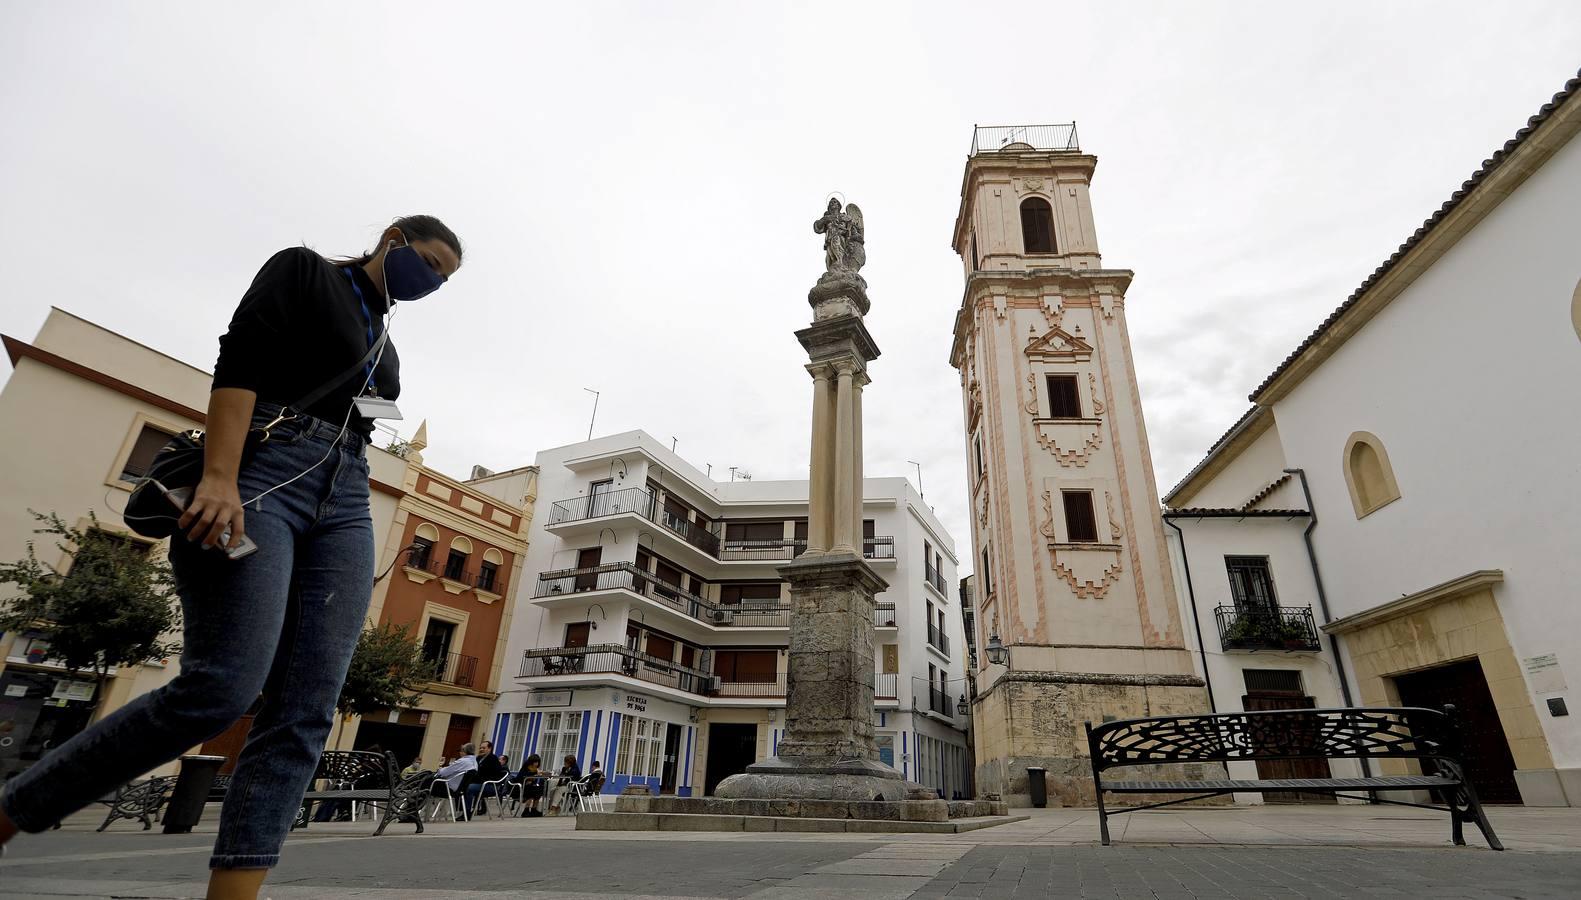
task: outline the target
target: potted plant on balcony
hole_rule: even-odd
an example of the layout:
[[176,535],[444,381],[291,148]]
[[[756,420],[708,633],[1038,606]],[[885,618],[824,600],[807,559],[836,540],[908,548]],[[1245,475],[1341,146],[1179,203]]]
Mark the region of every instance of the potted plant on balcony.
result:
[[1312,645],[1312,636],[1309,632],[1304,622],[1298,619],[1286,619],[1279,624],[1278,634],[1286,650],[1297,650],[1306,649]]
[[1225,628],[1223,634],[1223,642],[1226,648],[1241,647],[1256,644],[1259,638],[1256,618],[1248,615],[1237,615]]

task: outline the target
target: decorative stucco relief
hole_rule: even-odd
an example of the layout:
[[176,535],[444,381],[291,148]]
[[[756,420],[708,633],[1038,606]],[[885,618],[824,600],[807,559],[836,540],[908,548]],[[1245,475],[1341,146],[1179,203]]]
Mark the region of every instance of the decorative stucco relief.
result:
[[1067,332],[1056,324],[1049,332],[1030,341],[1023,353],[1031,359],[1051,361],[1086,361],[1092,357],[1093,346],[1080,336],[1079,326],[1072,332]]
[[1044,513],[1043,520],[1038,531],[1051,542],[1055,539],[1052,505],[1052,491],[1042,491],[1041,497]]
[[1094,415],[1100,417],[1106,413],[1106,408],[1096,382],[1096,376],[1089,372],[1088,378]]
[[1034,417],[1038,415],[1039,407],[1037,388],[1037,374],[1029,371],[1027,378],[1029,393],[1028,399],[1023,406],[1025,412]]
[[1102,446],[1102,420],[1095,419],[1040,419],[1034,421],[1035,436],[1039,445],[1050,452],[1063,467],[1085,467],[1092,454]]
[[[988,496],[989,492],[985,489],[980,491],[976,502],[977,510],[977,516],[979,527],[983,529],[987,528],[989,516],[989,500]],[[986,484],[987,479],[983,479],[983,483]]]
[[1123,535],[1123,531],[1118,523],[1114,505],[1113,495],[1106,491],[1105,496],[1106,507],[1111,537],[1114,540],[1119,540]]
[[1040,296],[1040,308],[1049,327],[1056,328],[1060,326],[1062,320],[1064,307],[1064,299],[1062,295],[1055,293],[1046,293]]
[[1077,597],[1103,599],[1111,586],[1118,582],[1122,569],[1122,547],[1111,544],[1050,544],[1052,566],[1056,574],[1070,587]]

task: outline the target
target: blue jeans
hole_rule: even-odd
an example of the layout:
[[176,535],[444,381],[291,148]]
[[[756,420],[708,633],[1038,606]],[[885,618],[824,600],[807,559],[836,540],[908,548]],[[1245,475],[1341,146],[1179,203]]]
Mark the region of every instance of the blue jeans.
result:
[[[260,549],[237,562],[177,536],[171,539],[170,557],[185,621],[179,675],[165,686],[138,697],[54,750],[7,785],[0,806],[22,831],[38,832],[228,728],[264,695],[225,797],[211,868],[273,868],[332,727],[335,707],[370,601],[374,564],[374,540],[369,508],[369,472],[361,436],[351,432],[335,441],[340,425],[303,417],[277,428],[240,473],[239,488],[244,502],[324,461],[292,483],[245,507],[245,530]],[[254,424],[270,421],[278,408],[260,402]]]

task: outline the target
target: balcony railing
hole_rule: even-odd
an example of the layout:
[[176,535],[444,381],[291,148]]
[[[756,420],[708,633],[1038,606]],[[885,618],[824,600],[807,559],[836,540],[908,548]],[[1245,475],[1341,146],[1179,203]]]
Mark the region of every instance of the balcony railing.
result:
[[[808,543],[804,540],[781,539],[773,540],[726,540],[722,542],[717,558],[727,561],[744,561],[761,560],[768,561],[789,560],[799,557],[805,550]],[[894,560],[894,536],[870,536],[863,538],[863,554],[865,559],[880,560]]]
[[946,692],[935,686],[930,686],[928,693],[928,707],[931,711],[952,718],[954,714],[953,703]]
[[946,654],[949,654],[949,644],[947,636],[936,624],[929,623],[927,629],[927,639],[929,644]]
[[571,648],[566,647],[533,649],[525,651],[518,677],[535,677],[589,674],[615,674],[695,694],[706,695],[712,691],[713,677],[710,673],[653,657],[618,644],[603,644]]
[[475,587],[484,591],[499,594],[505,593],[505,578],[500,570],[496,569],[491,573],[483,569],[469,570],[464,563],[458,567],[452,564],[448,557],[443,559],[409,553],[402,564],[404,568],[417,570]]
[[876,603],[874,613],[874,626],[878,628],[893,627],[897,626],[896,611],[895,603]]
[[706,527],[694,523],[660,507],[653,492],[641,486],[560,501],[552,504],[548,525],[555,525],[624,513],[634,513],[660,525],[699,549],[715,557],[719,555],[720,543],[717,523]]
[[745,681],[720,679],[716,684],[717,690],[715,695],[721,698],[782,698],[786,696],[787,684],[787,674],[782,671],[775,674],[772,680],[766,678]]
[[1015,144],[1025,144],[1036,150],[1079,152],[1076,124],[1072,122],[1067,124],[1007,126],[979,126],[975,127],[970,157],[984,153],[998,153]]
[[875,673],[874,698],[894,700],[898,698],[898,675],[894,673]]
[[942,570],[935,568],[930,562],[925,562],[925,583],[931,586],[941,595],[946,596],[946,584]]
[[1215,613],[1221,645],[1224,649],[1266,650],[1294,650],[1315,651],[1321,648],[1311,607],[1265,607],[1259,608],[1224,605],[1216,608]]
[[461,687],[473,688],[480,687],[477,683],[478,657],[457,653],[447,653],[442,658],[430,657],[436,666],[437,672],[434,682],[455,685]]
[[472,584],[479,590],[494,593],[503,593],[503,581],[499,576],[498,569],[482,569],[471,577]]
[[694,595],[647,572],[627,561],[586,568],[551,571],[540,574],[535,598],[540,598],[598,590],[624,589],[652,599],[696,620],[719,626],[754,627],[789,627],[789,607],[751,602],[742,604],[720,604]]

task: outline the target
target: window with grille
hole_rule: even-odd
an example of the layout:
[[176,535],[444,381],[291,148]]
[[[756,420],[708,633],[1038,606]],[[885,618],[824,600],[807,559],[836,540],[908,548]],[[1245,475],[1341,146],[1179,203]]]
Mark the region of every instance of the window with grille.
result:
[[627,716],[623,720],[615,771],[620,774],[636,777],[658,777],[661,773],[662,746],[665,729],[664,723],[646,718]]
[[157,454],[171,439],[172,434],[145,424],[142,428],[118,478],[123,481],[135,482],[146,476]]
[[518,713],[511,715],[504,744],[503,752],[518,768],[525,764],[524,753],[525,743],[528,731],[529,713]]
[[490,561],[483,561],[480,565],[477,587],[485,591],[493,591],[497,580],[498,564]]
[[1267,557],[1253,556],[1226,556],[1225,560],[1234,604],[1239,610],[1272,612],[1277,609],[1277,600]]
[[1056,374],[1047,376],[1047,382],[1050,406],[1049,417],[1056,419],[1081,418],[1082,412],[1076,376],[1072,374]]
[[544,768],[549,771],[558,771],[567,755],[575,756],[577,752],[584,712],[580,711],[557,711],[545,713],[543,727],[538,752],[543,760]]
[[1276,670],[1244,669],[1243,675],[1247,693],[1270,693],[1304,695],[1305,693],[1300,672],[1296,670]]
[[1066,523],[1068,542],[1098,542],[1098,532],[1093,503],[1092,491],[1061,491]]
[[1048,201],[1037,197],[1031,197],[1021,203],[1020,210],[1024,247],[1024,252],[1028,254],[1041,253],[1056,253],[1052,209]]
[[443,575],[445,578],[455,581],[459,581],[463,579],[469,554],[458,549],[451,549],[448,554]]

